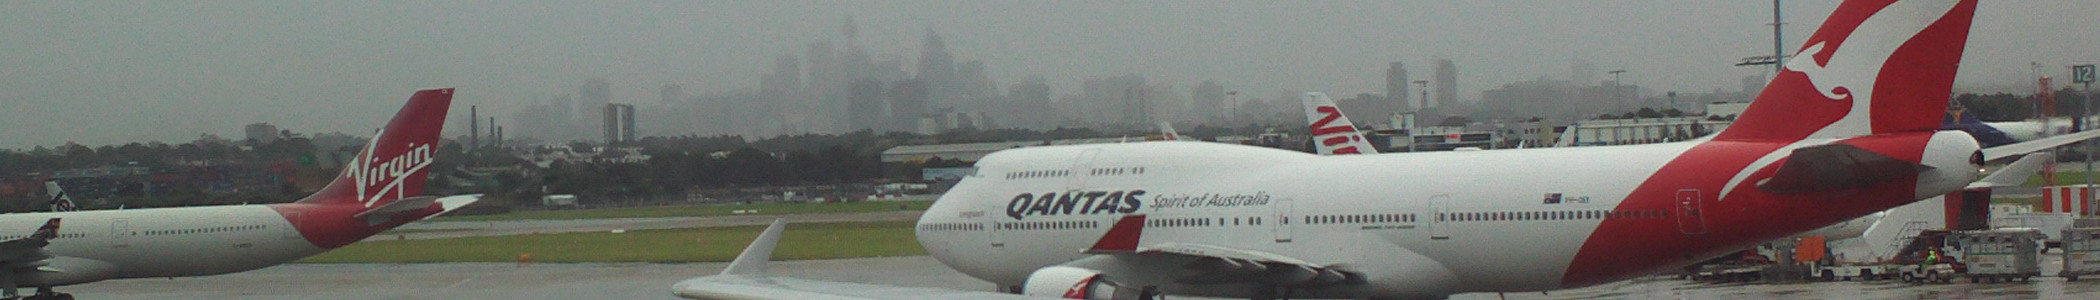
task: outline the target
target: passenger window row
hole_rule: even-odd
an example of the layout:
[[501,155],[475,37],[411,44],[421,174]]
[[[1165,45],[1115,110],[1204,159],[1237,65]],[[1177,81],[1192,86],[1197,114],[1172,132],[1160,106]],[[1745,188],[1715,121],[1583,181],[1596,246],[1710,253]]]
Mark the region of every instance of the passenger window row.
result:
[[1256,217],[1244,217],[1242,218],[1161,218],[1149,219],[1145,222],[1147,227],[1193,227],[1216,226],[1255,226],[1265,224],[1264,218]]
[[920,226],[922,231],[974,231],[983,230],[984,225],[977,223],[934,223]]
[[1659,219],[1668,217],[1668,212],[1664,210],[1616,210],[1612,211],[1596,210],[1580,210],[1578,211],[1520,211],[1439,213],[1436,217],[1441,221],[1463,222],[1482,221],[1519,221],[1560,220],[1613,219]]
[[1393,223],[1398,222],[1402,223],[1411,222],[1415,222],[1415,216],[1412,214],[1351,214],[1349,215],[1321,215],[1305,216],[1306,224],[1343,224],[1366,223]]
[[264,225],[247,225],[243,226],[233,226],[205,228],[187,229],[163,230],[155,230],[145,231],[144,234],[149,236],[158,235],[188,234],[195,233],[204,233],[225,232],[263,229]]
[[1145,168],[1143,167],[1127,167],[1123,168],[1098,168],[1092,169],[1090,175],[1098,176],[1109,175],[1129,175],[1144,174]]
[[1007,173],[1006,179],[1046,178],[1055,177],[1062,177],[1068,175],[1069,171],[1065,170],[1036,170],[1032,171],[1020,171]]
[[1049,230],[1099,228],[1097,222],[1089,221],[1035,221],[1030,222],[1002,223],[998,225],[1002,230]]

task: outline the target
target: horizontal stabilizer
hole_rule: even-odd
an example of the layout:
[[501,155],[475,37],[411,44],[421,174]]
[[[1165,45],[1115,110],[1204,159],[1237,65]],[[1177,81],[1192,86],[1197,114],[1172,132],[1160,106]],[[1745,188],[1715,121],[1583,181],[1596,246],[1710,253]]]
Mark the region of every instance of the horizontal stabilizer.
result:
[[2028,153],[2044,150],[2094,138],[2100,136],[2100,130],[2090,130],[2081,132],[2060,135],[2012,144],[1982,149],[1985,161],[1992,161]]
[[443,197],[436,199],[442,210],[436,214],[432,214],[423,218],[425,220],[448,214],[457,210],[463,207],[479,201],[483,196],[483,194],[471,194],[469,195],[459,195]]
[[400,213],[418,211],[428,208],[432,203],[436,203],[437,197],[433,196],[415,196],[393,201],[381,206],[368,209],[353,216],[356,218],[363,219],[373,223],[381,223]]
[[1758,183],[1757,187],[1768,192],[1781,194],[1836,190],[1863,187],[1916,174],[1930,167],[1894,158],[1851,145],[1843,144],[1829,144],[1795,149],[1773,176]]
[[2023,185],[2026,179],[2038,173],[2044,165],[2053,161],[2052,154],[2045,152],[2027,155],[1993,172],[1982,179],[1969,185],[1964,189],[1973,189],[2018,186]]

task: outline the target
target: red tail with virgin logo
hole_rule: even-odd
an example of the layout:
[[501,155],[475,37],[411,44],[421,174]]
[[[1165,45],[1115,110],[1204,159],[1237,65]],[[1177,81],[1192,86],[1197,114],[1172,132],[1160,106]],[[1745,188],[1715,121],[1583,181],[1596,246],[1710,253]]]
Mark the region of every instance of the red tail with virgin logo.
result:
[[1870,0],[1844,2],[1785,64],[1785,68],[1730,127],[1716,136],[1717,140],[1797,141],[1809,138],[1838,138],[1900,132],[1930,132],[1938,129],[1961,57],[1975,9],[1976,1],[1914,1]]
[[368,208],[382,206],[393,201],[422,194],[428,169],[433,161],[440,134],[454,92],[451,88],[418,90],[385,127],[378,130],[360,153],[349,159],[340,175],[332,182],[318,192],[298,202],[304,204],[356,205]]

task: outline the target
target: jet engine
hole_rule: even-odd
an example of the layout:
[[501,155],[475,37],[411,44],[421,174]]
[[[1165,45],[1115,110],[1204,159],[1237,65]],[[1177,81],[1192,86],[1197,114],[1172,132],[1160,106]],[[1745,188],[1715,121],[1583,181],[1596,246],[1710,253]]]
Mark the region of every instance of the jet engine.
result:
[[1062,266],[1052,266],[1033,271],[1024,284],[1023,294],[1028,296],[1053,297],[1068,299],[1123,300],[1153,299],[1158,292],[1141,288],[1123,286],[1109,279],[1099,271],[1090,269]]

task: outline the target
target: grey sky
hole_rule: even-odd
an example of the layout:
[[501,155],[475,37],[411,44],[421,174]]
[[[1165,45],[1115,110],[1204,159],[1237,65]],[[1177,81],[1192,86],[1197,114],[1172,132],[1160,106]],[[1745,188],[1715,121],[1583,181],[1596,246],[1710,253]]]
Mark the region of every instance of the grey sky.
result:
[[[1416,79],[1427,78],[1434,58],[1450,58],[1458,64],[1463,98],[1477,99],[1480,90],[1538,77],[1567,78],[1572,60],[1587,59],[1599,70],[1625,69],[1624,80],[1660,91],[1735,90],[1741,76],[1761,74],[1766,69],[1730,66],[1737,58],[1770,53],[1770,3],[1766,1],[1266,1],[666,1],[437,1],[0,1],[0,125],[0,148],[19,149],[75,141],[88,145],[151,141],[186,142],[205,132],[237,139],[242,124],[266,121],[297,132],[366,132],[385,120],[415,87],[459,86],[456,112],[472,104],[501,116],[535,98],[573,92],[586,78],[603,77],[612,83],[614,102],[654,103],[661,84],[682,84],[689,95],[753,88],[777,55],[802,54],[807,43],[825,38],[840,46],[842,21],[849,16],[858,22],[859,41],[876,55],[916,60],[920,41],[928,28],[940,32],[959,61],[984,60],[1001,88],[1031,74],[1047,77],[1059,93],[1074,93],[1083,78],[1134,73],[1182,89],[1212,78],[1246,94],[1266,97],[1280,90],[1325,91],[1335,94],[1381,93],[1386,62],[1403,61]],[[2066,64],[2097,61],[2093,21],[2100,20],[2100,1],[1988,1],[1980,5],[1958,90],[2026,90],[2031,62],[2041,62],[2048,73],[2063,76]],[[1791,1],[1786,4],[1788,49],[1794,48],[1836,5],[1837,1]]]

